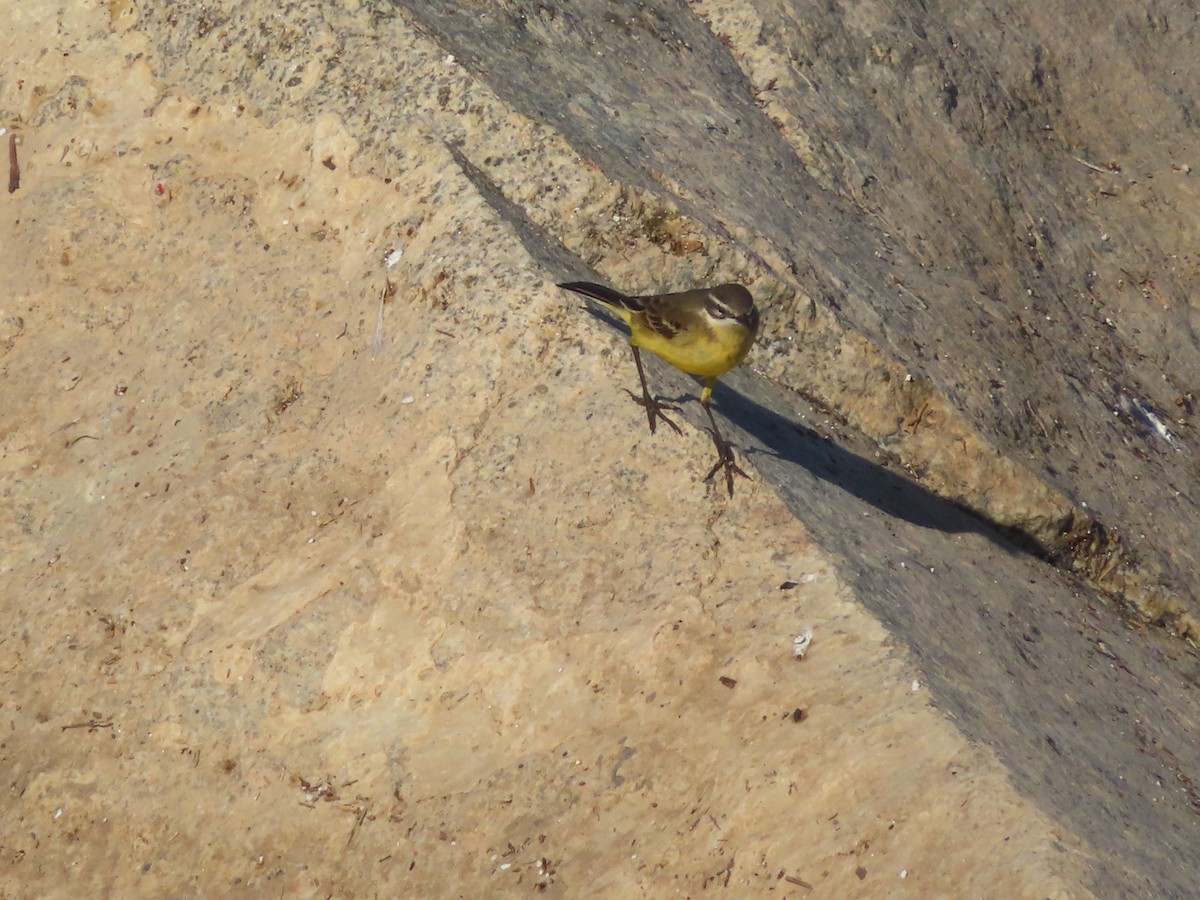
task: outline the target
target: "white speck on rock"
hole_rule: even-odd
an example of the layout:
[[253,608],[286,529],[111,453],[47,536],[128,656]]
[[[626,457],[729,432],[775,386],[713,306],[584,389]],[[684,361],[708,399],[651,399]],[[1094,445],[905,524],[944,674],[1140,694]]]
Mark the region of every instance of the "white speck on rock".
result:
[[808,650],[813,638],[813,628],[808,628],[794,638],[793,645],[793,656],[797,659],[803,659]]

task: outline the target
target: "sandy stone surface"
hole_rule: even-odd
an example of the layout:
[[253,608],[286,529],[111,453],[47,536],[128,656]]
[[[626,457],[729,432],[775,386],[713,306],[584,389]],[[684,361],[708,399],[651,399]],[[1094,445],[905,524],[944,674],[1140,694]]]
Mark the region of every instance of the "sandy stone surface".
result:
[[[437,141],[407,135],[399,164],[361,158],[356,139],[337,118],[260,120],[247,98],[202,104],[162,78],[130,7],[26,3],[6,13],[2,104],[19,139],[22,188],[4,200],[3,589],[0,892],[5,896],[474,896],[545,891],[559,896],[690,895],[718,886],[790,896],[1077,895],[1078,848],[1014,793],[987,750],[970,746],[934,708],[913,667],[839,580],[834,566],[762,481],[741,484],[733,500],[699,482],[709,448],[703,432],[651,437],[622,391],[632,373],[621,339],[560,294]],[[792,659],[792,637],[807,627],[816,635],[807,659]]]

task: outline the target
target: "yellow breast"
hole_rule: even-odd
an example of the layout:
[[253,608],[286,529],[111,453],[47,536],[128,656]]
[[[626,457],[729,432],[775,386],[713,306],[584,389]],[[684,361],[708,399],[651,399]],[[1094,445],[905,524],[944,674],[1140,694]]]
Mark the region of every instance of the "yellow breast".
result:
[[671,337],[667,337],[639,322],[639,317],[635,315],[630,318],[631,343],[654,353],[676,367],[688,373],[713,379],[727,372],[742,361],[753,343],[754,333],[740,323],[733,320],[698,323],[683,329]]

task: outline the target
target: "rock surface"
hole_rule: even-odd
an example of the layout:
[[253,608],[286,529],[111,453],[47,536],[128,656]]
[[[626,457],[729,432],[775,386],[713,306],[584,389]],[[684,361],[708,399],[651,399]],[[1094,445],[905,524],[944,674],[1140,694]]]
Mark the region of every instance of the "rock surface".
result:
[[[0,123],[17,137],[21,187],[4,198],[2,331],[0,625],[7,801],[0,813],[0,882],[5,896],[472,896],[543,891],[561,896],[692,895],[716,886],[790,896],[1185,896],[1200,872],[1196,658],[1178,634],[1195,636],[1195,314],[1197,22],[1166,6],[1115,17],[1102,4],[805,7],[759,0],[586,4],[448,3],[57,5],[31,0],[3,13]],[[621,338],[552,285],[581,276],[640,292],[736,279],[752,286],[766,319],[760,346],[716,398],[756,476],[731,497],[701,481],[711,450],[687,378],[652,365],[654,384],[682,402],[694,428],[651,436],[623,390],[635,377]],[[814,643],[800,662],[792,638],[811,627]]]

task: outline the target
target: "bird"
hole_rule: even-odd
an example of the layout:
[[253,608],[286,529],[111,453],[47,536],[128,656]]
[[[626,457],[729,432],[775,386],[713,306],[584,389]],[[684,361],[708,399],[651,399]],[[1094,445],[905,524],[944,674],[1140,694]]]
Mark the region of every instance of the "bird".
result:
[[631,397],[646,410],[650,431],[654,434],[657,420],[661,419],[679,435],[682,429],[663,412],[680,410],[654,398],[648,388],[639,349],[646,349],[682,371],[705,379],[700,401],[709,419],[718,459],[704,480],[711,480],[718,471],[724,471],[729,494],[733,496],[733,474],[750,478],[737,464],[732,447],[721,434],[710,406],[712,392],[718,378],[737,366],[747,355],[756,338],[760,322],[759,312],[750,291],[740,284],[732,283],[674,293],[630,297],[604,285],[588,282],[563,282],[558,287],[595,300],[621,317],[630,329],[630,343],[642,390],[641,397],[628,390]]

